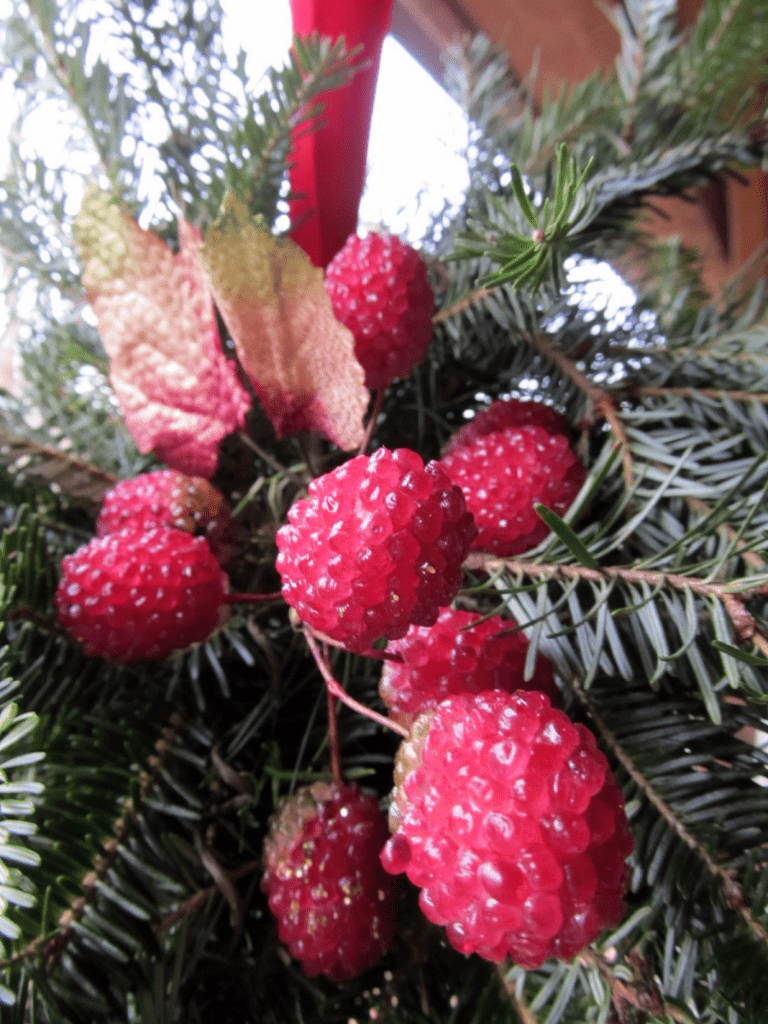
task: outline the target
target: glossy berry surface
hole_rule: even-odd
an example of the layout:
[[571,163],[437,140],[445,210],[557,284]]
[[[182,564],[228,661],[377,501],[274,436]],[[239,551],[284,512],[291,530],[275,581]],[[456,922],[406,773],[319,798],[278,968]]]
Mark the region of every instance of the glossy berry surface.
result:
[[158,470],[119,482],[106,493],[96,527],[98,536],[103,537],[130,527],[149,530],[162,526],[174,528],[205,537],[218,560],[225,560],[223,556],[231,554],[234,528],[229,507],[221,493],[203,478],[189,476],[175,470]]
[[86,654],[120,662],[162,658],[173,651],[207,639],[219,623],[220,609],[228,590],[228,580],[204,538],[191,536],[179,530],[162,527],[154,530],[129,529],[94,540],[63,559],[61,578],[55,597],[59,621],[83,646]]
[[437,619],[439,608],[450,603],[462,583],[462,564],[476,530],[459,487],[454,486],[436,461],[425,466],[418,455],[408,449],[389,450],[382,447],[371,456],[359,456],[309,483],[309,497],[295,503],[288,512],[289,523],[276,533],[279,552],[276,564],[283,580],[282,594],[304,622],[352,650],[363,651],[382,636],[390,640],[404,636],[411,624],[430,625]]
[[381,853],[385,869],[405,873],[420,890],[420,906],[430,922],[446,926],[449,941],[461,953],[475,952],[496,963],[508,957],[525,968],[537,968],[550,956],[569,961],[604,928],[616,926],[622,918],[629,871],[625,862],[633,847],[621,793],[591,732],[551,705],[544,694],[491,692],[446,698],[435,711],[420,715],[397,755],[389,826],[394,833]]
[[448,608],[441,612],[435,624],[430,627],[411,627],[405,637],[390,644],[387,650],[401,655],[402,662],[387,661],[384,665],[379,690],[390,716],[401,724],[409,726],[420,711],[433,709],[447,696],[498,689],[513,693],[517,689],[542,691],[555,703],[559,703],[559,692],[554,681],[551,663],[539,652],[532,679],[524,681],[524,669],[529,643],[522,632],[512,633],[515,623],[496,614],[486,619],[476,613]]
[[538,402],[510,399],[493,401],[487,408],[478,411],[472,419],[452,436],[444,450],[444,454],[460,446],[470,444],[478,438],[497,431],[525,426],[539,426],[550,435],[559,434],[569,435],[570,426],[566,418],[550,406]]
[[331,299],[335,315],[355,336],[355,356],[365,371],[365,385],[372,390],[387,387],[395,378],[409,375],[415,366],[425,358],[432,335],[432,317],[434,310],[434,296],[427,277],[426,266],[417,251],[394,236],[370,233],[364,238],[352,235],[327,267],[325,279],[326,290]]
[[379,855],[389,833],[376,797],[362,792],[358,787],[319,783],[300,789],[282,805],[272,822],[265,844],[262,886],[278,925],[278,935],[309,976],[322,974],[337,982],[353,978],[378,961],[388,947],[393,934],[396,887],[392,878],[382,870]]
[[550,435],[542,427],[529,426],[501,430],[477,437],[474,441],[452,449],[439,460],[453,482],[460,486],[477,525],[478,533],[471,547],[503,557],[524,552],[540,543],[550,531],[534,510],[534,504],[541,503],[562,515],[568,510],[586,478],[586,469],[570,449],[568,438],[561,434]]

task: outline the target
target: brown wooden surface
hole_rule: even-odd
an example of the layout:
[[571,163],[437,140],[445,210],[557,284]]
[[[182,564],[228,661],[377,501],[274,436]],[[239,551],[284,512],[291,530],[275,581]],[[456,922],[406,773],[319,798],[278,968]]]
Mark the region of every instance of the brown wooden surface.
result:
[[[598,68],[609,69],[621,46],[618,33],[593,0],[466,0],[394,0],[393,33],[438,80],[442,72],[441,51],[466,32],[482,31],[508,52],[511,65],[523,77],[535,62],[539,65],[535,97],[540,100],[546,87],[553,93],[564,83],[577,83]],[[731,179],[693,191],[688,202],[681,199],[660,199],[653,204],[658,213],[649,213],[648,224],[659,236],[678,234],[686,245],[696,248],[705,260],[705,284],[716,293],[768,240],[768,176],[756,170],[747,174],[747,186]],[[682,30],[695,20],[702,0],[678,0],[679,22]]]

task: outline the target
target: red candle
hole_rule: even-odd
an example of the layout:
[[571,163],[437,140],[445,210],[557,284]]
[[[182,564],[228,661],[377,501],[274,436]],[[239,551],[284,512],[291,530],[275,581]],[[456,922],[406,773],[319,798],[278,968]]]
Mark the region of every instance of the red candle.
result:
[[364,44],[360,59],[368,62],[368,67],[357,74],[347,86],[326,94],[323,114],[324,128],[295,139],[290,176],[291,190],[304,196],[290,203],[291,221],[303,220],[292,233],[294,240],[300,244],[315,265],[325,267],[357,227],[358,207],[365,180],[367,145],[382,44],[390,23],[392,0],[290,0],[294,33],[303,36],[317,30],[321,36],[336,40],[343,35],[348,49]]

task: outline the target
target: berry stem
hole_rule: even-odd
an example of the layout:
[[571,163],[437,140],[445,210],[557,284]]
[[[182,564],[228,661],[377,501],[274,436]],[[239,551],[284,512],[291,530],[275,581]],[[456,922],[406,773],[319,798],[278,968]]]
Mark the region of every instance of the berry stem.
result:
[[332,775],[334,783],[339,786],[343,785],[339,740],[337,716],[336,715],[335,697],[331,692],[330,687],[326,687],[329,735],[329,741],[331,756],[331,763]]
[[379,388],[374,393],[374,401],[372,410],[366,427],[364,436],[359,449],[358,454],[365,454],[371,439],[371,437],[382,408],[386,388]]
[[282,599],[282,591],[266,593],[232,593],[225,595],[223,602],[227,604],[242,603],[262,603],[274,600]]
[[[367,650],[360,652],[360,656],[377,660],[386,661],[390,661],[396,663],[402,663],[403,659],[401,654],[373,648],[368,648]],[[321,631],[313,629],[313,635],[323,643],[341,650],[348,650],[343,645],[329,637]]]
[[409,731],[397,723],[360,703],[348,695],[335,679],[327,663],[323,658],[318,648],[315,637],[305,625],[305,637],[330,694],[345,703],[347,706],[382,726],[396,732],[404,738],[408,737]]

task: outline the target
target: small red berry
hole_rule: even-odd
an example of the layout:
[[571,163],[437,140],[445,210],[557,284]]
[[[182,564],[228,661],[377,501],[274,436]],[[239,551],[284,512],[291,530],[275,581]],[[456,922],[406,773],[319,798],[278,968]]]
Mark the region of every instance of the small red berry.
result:
[[278,924],[278,935],[309,977],[322,974],[335,981],[349,980],[377,962],[387,949],[393,936],[396,889],[390,876],[383,871],[378,855],[388,836],[386,821],[375,796],[365,794],[355,785],[346,786],[318,783],[300,789],[284,802],[273,819],[264,847],[265,872],[261,884]]
[[418,252],[392,235],[381,235],[371,232],[364,238],[352,235],[327,267],[325,282],[337,319],[350,329],[355,339],[355,354],[366,373],[365,384],[370,389],[386,388],[395,378],[406,376],[425,358],[432,335],[432,317],[434,310],[434,296],[427,277],[426,267]]
[[419,712],[433,709],[449,695],[499,689],[508,692],[519,690],[537,690],[546,693],[553,703],[559,703],[559,691],[554,681],[551,663],[542,655],[538,654],[532,679],[525,681],[523,676],[529,641],[522,632],[513,632],[515,623],[495,615],[485,619],[476,613],[448,608],[441,612],[435,624],[430,627],[412,626],[405,637],[390,644],[387,649],[401,656],[402,662],[387,661],[383,668],[379,690],[391,718],[409,727]]
[[604,928],[616,926],[622,919],[628,879],[626,860],[633,847],[621,793],[591,732],[555,708],[542,693],[494,691],[450,697],[417,719],[397,755],[389,826],[394,833],[382,852],[382,863],[392,873],[404,872],[420,890],[420,906],[430,921],[447,927],[448,940],[461,953],[475,952],[492,962],[510,957],[524,968],[538,968],[548,956],[569,961]]
[[276,564],[283,580],[282,594],[303,621],[351,650],[364,651],[378,638],[395,639],[404,636],[411,624],[430,625],[436,621],[439,607],[449,605],[462,583],[462,564],[476,529],[459,488],[454,486],[436,461],[425,466],[418,454],[407,449],[389,450],[382,447],[370,457],[359,455],[309,484],[309,498],[296,502],[288,512],[289,523],[276,533],[279,552]]
[[540,425],[508,428],[479,436],[469,443],[452,448],[440,461],[453,482],[460,486],[477,525],[478,533],[472,544],[472,548],[504,557],[517,554],[536,546],[548,535],[549,529],[536,513],[533,505],[541,503],[563,516],[571,505],[586,478],[586,469],[570,449],[568,438],[562,434],[549,435]]
[[155,529],[160,526],[171,527],[206,537],[215,556],[222,562],[233,553],[233,524],[229,507],[220,492],[203,478],[190,476],[175,470],[166,469],[153,471],[118,483],[106,493],[96,527],[99,538],[128,528]]
[[175,529],[162,527],[154,530],[129,529],[93,540],[62,560],[61,579],[55,597],[59,621],[83,646],[86,654],[120,662],[130,662],[142,659],[162,659],[173,651],[207,639],[220,622],[221,607],[228,591],[228,579],[210,550],[206,540]]
[[444,455],[460,446],[470,444],[478,438],[497,431],[525,426],[539,426],[551,435],[560,434],[568,435],[571,427],[565,417],[550,406],[538,402],[510,399],[495,401],[484,409],[478,411],[474,417],[451,437],[444,449]]

